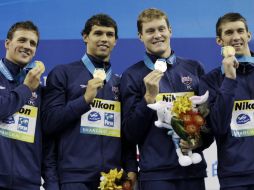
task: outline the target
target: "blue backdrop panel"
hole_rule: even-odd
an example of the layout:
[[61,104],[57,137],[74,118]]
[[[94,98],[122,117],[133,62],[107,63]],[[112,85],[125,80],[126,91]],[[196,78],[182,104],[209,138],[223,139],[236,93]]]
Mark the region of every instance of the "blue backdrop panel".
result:
[[119,38],[137,38],[136,20],[139,14],[143,9],[153,7],[161,9],[167,13],[171,24],[173,28],[173,37],[179,38],[188,37],[215,37],[215,24],[218,17],[228,12],[239,12],[245,16],[249,21],[250,31],[254,31],[254,10],[254,0],[125,0],[127,1],[119,0],[38,0],[0,0],[0,39],[5,39],[5,36],[9,27],[15,22],[28,19],[33,21],[39,26],[42,39],[80,39],[80,32],[86,20],[93,15],[99,13],[106,13],[112,16],[117,21],[119,28]]
[[[181,57],[193,59],[198,60],[203,64],[207,72],[216,67],[220,65],[222,58],[220,54],[220,47],[215,43],[215,39],[211,38],[173,38],[171,41],[172,45],[172,49],[175,50],[176,54]],[[85,46],[82,40],[41,40],[38,47],[37,52],[35,59],[43,61],[45,64],[47,69],[45,75],[54,67],[59,64],[64,64],[80,59],[83,55],[85,51]],[[126,68],[133,64],[142,59],[145,51],[143,44],[137,39],[119,39],[115,48],[112,53],[111,60],[114,72],[121,74]],[[2,39],[0,49],[0,54],[3,58],[5,50],[4,47],[4,42]],[[253,49],[253,40],[250,45]]]

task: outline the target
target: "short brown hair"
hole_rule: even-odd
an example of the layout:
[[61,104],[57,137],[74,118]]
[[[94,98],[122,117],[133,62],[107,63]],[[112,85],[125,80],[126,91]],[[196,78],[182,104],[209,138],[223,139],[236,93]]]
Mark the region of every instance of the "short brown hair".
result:
[[115,38],[118,39],[118,28],[116,23],[109,15],[103,14],[97,14],[88,19],[81,33],[82,37],[85,33],[87,36],[91,32],[92,28],[94,25],[101,26],[109,27],[113,27],[115,31]]
[[21,29],[23,30],[27,30],[35,32],[38,38],[38,40],[37,44],[38,46],[39,38],[39,31],[37,26],[31,21],[22,21],[18,22],[12,25],[9,30],[7,34],[7,39],[12,40],[14,32]]
[[219,18],[216,24],[216,36],[221,37],[222,29],[221,30],[221,25],[226,23],[231,22],[242,21],[244,23],[246,31],[248,32],[248,26],[247,21],[241,14],[237,13],[229,12],[231,13],[228,13]]
[[168,28],[170,28],[169,21],[167,15],[162,11],[158,9],[154,8],[151,8],[147,9],[143,11],[142,11],[138,17],[137,24],[137,28],[139,33],[142,33],[142,25],[144,22],[148,22],[153,20],[155,19],[159,19],[164,18],[167,24]]

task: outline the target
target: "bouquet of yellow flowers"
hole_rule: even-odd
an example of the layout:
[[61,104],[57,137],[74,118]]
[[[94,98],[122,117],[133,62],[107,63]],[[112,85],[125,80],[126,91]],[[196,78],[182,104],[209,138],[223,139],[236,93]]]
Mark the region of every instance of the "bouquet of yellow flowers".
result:
[[155,126],[161,128],[168,128],[168,135],[172,135],[172,140],[175,146],[177,155],[179,159],[178,159],[180,166],[187,166],[191,164],[196,164],[200,162],[203,158],[197,153],[192,153],[192,149],[188,150],[188,155],[184,155],[181,151],[180,144],[180,139],[187,141],[194,146],[200,139],[200,131],[208,131],[205,125],[206,123],[204,118],[208,115],[209,111],[206,104],[209,94],[208,90],[204,95],[200,96],[191,96],[187,94],[183,96],[177,96],[176,99],[172,102],[159,101],[153,104],[147,104],[150,108],[157,111],[158,120],[155,122]]
[[[205,123],[205,118],[209,112],[208,108],[207,108],[206,104],[200,104],[200,105],[196,107],[196,106],[199,102],[198,103],[196,98],[196,101],[195,99],[197,96],[190,97],[185,95],[186,96],[178,96],[174,102],[173,103],[172,112],[171,125],[180,138],[194,144],[200,139],[200,131],[204,131],[206,130],[205,126],[206,122]],[[206,94],[207,98],[205,97],[204,96],[205,100],[209,97]],[[201,97],[200,99],[198,101],[201,101]]]
[[122,168],[119,172],[117,169],[112,169],[108,172],[109,173],[101,172],[100,184],[99,189],[104,190],[131,190],[132,188],[131,180],[128,178],[126,173],[125,173]]

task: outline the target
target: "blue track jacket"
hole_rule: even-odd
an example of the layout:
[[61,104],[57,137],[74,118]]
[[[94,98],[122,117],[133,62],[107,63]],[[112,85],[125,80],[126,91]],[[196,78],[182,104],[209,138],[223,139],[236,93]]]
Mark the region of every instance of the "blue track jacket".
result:
[[[99,181],[100,172],[104,171],[106,172],[110,169],[119,168],[123,167],[121,149],[122,151],[122,138],[99,135],[94,135],[81,133],[81,115],[82,115],[90,110],[90,104],[85,103],[84,95],[86,90],[86,86],[89,80],[94,78],[82,61],[81,60],[72,63],[58,66],[52,70],[48,76],[46,90],[43,103],[43,121],[45,122],[44,129],[47,134],[56,134],[58,138],[58,166],[60,179],[60,183],[86,182],[91,181]],[[106,82],[103,88],[98,91],[96,98],[107,100],[119,101],[119,90],[118,88],[120,79],[119,76],[112,74],[108,82]],[[132,167],[136,167],[135,162]],[[103,67],[100,64],[96,66]],[[135,148],[132,152],[135,154]]]
[[[200,87],[200,95],[208,89],[210,94],[209,97],[210,114],[208,120],[208,125],[211,129],[216,139],[218,156],[218,175],[221,188],[228,187],[242,186],[250,184],[254,184],[254,154],[253,150],[254,140],[254,136],[246,136],[240,137],[232,136],[231,128],[230,126],[234,104],[235,101],[239,101],[254,100],[254,66],[247,63],[241,63],[237,71],[237,76],[236,80],[228,79],[222,72],[221,67],[215,69],[201,78]],[[238,105],[242,105],[240,109],[245,110],[252,110],[252,117],[251,121],[253,122],[253,116],[254,104],[244,108],[243,104],[239,103]],[[243,123],[239,125],[244,127],[244,123],[249,121],[246,115],[241,115],[244,120],[238,121]]]
[[[181,167],[178,163],[178,159],[173,141],[171,136],[167,135],[167,129],[158,128],[153,123],[158,119],[155,111],[147,107],[147,104],[144,98],[145,92],[145,86],[143,80],[146,75],[152,71],[145,65],[144,61],[140,61],[129,68],[123,73],[121,80],[120,91],[122,97],[123,107],[122,105],[123,113],[123,128],[124,134],[129,141],[138,145],[140,156],[139,166],[140,168],[140,180],[169,180],[191,178],[202,178],[206,176],[206,164],[205,160],[198,164],[185,167]],[[162,93],[187,92],[191,91],[198,92],[199,77],[205,73],[202,67],[198,62],[177,57],[176,56],[173,65],[169,65],[160,82],[160,87],[159,92]],[[156,61],[156,57],[149,55],[149,57],[153,63]],[[201,149],[198,152],[202,154]]]
[[[22,108],[25,104],[38,107],[38,112],[35,131],[34,140],[32,143],[19,140],[16,140],[15,134],[12,134],[3,128],[0,129],[0,187],[8,188],[18,190],[39,190],[41,185],[41,169],[45,174],[45,183],[48,187],[47,190],[58,190],[57,176],[54,176],[54,180],[50,179],[46,179],[48,175],[55,172],[55,168],[50,164],[55,162],[51,160],[51,151],[46,150],[42,150],[42,137],[40,117],[41,91],[40,86],[32,97],[32,93],[28,87],[22,84],[18,84],[17,82],[8,80],[0,71],[0,119],[1,123],[11,123],[15,121],[12,119],[12,115],[19,111],[21,112],[25,110]],[[21,70],[19,66],[3,58],[3,63],[15,80]],[[50,158],[43,163],[48,167],[42,167],[42,160],[44,156]],[[22,127],[22,123],[18,123],[17,128],[21,131],[25,129]],[[9,137],[11,134],[13,138]],[[22,117],[20,117],[21,122]]]

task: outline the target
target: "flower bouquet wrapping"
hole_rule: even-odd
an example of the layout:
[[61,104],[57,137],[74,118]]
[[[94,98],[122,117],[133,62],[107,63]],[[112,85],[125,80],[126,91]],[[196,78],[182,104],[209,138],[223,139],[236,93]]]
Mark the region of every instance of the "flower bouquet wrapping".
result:
[[98,188],[98,189],[105,190],[132,190],[132,183],[130,179],[128,177],[126,173],[125,173],[122,168],[119,172],[117,169],[111,169],[108,173],[102,172],[101,171],[100,185]]

